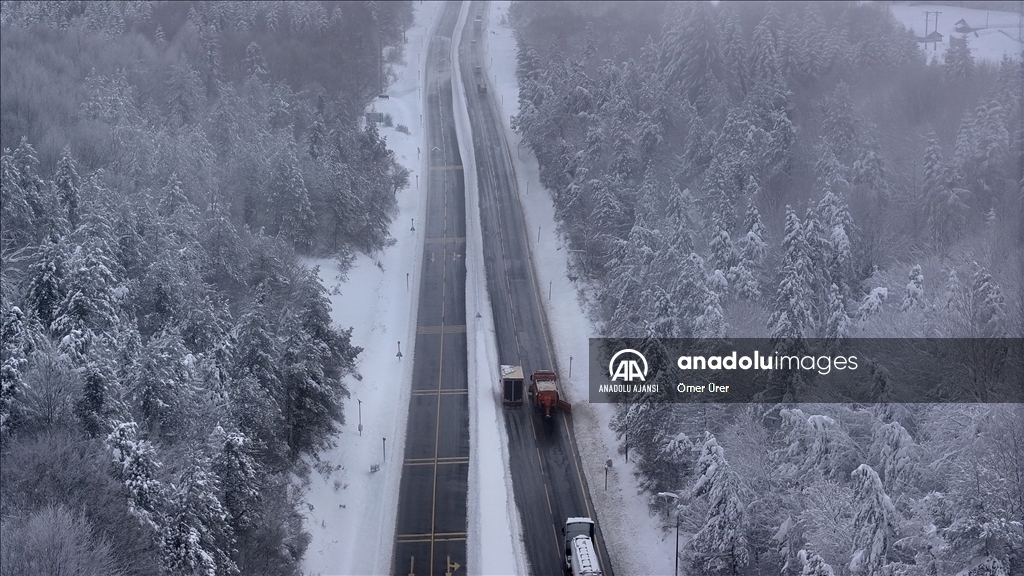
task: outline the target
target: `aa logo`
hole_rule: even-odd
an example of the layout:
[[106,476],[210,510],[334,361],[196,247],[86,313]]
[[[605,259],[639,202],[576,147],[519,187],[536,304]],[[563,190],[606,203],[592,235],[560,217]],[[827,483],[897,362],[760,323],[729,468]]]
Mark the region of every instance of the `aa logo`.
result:
[[625,382],[630,382],[636,379],[644,382],[648,371],[648,365],[644,356],[638,351],[631,349],[623,349],[614,354],[609,363],[609,373],[612,381],[621,380]]

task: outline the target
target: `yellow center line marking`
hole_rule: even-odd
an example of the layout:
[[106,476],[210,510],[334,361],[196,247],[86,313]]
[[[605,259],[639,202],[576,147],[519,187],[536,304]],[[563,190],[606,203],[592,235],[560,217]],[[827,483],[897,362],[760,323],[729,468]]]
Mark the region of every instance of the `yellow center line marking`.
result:
[[463,395],[468,394],[468,389],[444,389],[440,390],[414,390],[411,395],[418,396],[429,396],[437,394],[448,395]]
[[435,466],[442,465],[454,465],[469,464],[469,457],[459,458],[453,458],[448,459],[444,458],[434,459],[429,458],[423,459],[406,459],[404,463],[407,466],[420,466],[431,465]]
[[558,529],[553,522],[551,525],[554,539],[555,540],[556,548],[559,552],[559,555],[564,563],[564,556],[562,548],[562,542],[559,538],[558,533]]
[[399,539],[397,543],[418,543],[439,542],[451,542],[466,541],[467,537],[447,537],[435,536],[433,539],[426,537],[418,539]]
[[467,330],[465,325],[445,325],[432,326],[422,326],[417,329],[417,334],[442,334],[465,333]]

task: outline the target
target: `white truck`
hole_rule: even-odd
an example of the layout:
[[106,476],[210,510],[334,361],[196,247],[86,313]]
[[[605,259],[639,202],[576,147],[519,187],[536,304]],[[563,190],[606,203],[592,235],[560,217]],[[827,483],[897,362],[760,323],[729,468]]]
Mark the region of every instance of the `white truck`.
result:
[[568,517],[563,531],[565,544],[565,559],[567,572],[573,576],[601,576],[602,573],[595,549],[594,540],[595,523],[591,518],[581,517]]

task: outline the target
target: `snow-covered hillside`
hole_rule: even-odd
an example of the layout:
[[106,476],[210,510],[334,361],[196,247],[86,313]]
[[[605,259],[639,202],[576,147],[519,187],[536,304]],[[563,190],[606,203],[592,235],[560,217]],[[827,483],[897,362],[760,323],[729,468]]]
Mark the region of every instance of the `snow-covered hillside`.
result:
[[920,37],[925,36],[925,12],[930,12],[928,23],[928,33],[936,31],[936,16],[933,12],[938,12],[938,30],[944,37],[944,42],[939,42],[936,47],[929,43],[926,48],[930,59],[936,53],[940,61],[948,45],[948,39],[952,36],[961,36],[956,30],[956,24],[962,20],[972,28],[984,28],[967,34],[969,47],[976,60],[998,62],[1006,54],[1019,59],[1024,48],[1020,35],[1021,15],[1013,12],[995,11],[943,5],[917,4],[896,4],[889,7],[897,20]]

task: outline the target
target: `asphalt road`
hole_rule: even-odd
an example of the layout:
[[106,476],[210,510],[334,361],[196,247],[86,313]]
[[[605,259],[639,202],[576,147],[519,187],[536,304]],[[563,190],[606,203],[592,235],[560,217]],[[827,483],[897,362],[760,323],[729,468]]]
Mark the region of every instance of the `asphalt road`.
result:
[[[493,99],[499,97],[486,77],[483,47],[484,31],[476,31],[472,20],[488,8],[485,2],[474,2],[459,46],[462,78],[466,88],[478,179],[487,285],[493,308],[500,364],[522,365],[526,376],[539,369],[558,369],[552,350],[541,301],[548,295],[537,286],[526,235],[536,232],[526,229],[508,148],[504,135],[498,110]],[[598,524],[597,550],[603,573],[610,576],[612,570],[601,533],[602,523],[595,515],[576,448],[571,417],[563,412],[549,420],[534,410],[528,396],[522,407],[504,409],[515,498],[520,513],[530,568],[532,574],[561,574],[565,565],[561,531],[568,516],[589,516]],[[478,89],[481,81],[488,86],[484,94]]]
[[429,41],[426,79],[426,152],[429,156],[429,171],[426,178],[427,214],[420,233],[425,234],[411,396],[397,518],[392,574],[441,575],[466,564],[467,486],[470,453],[465,314],[465,194],[462,168],[453,121],[450,45],[462,2],[447,2]]

